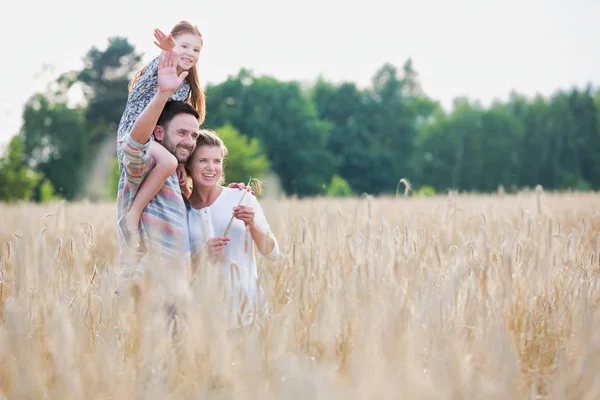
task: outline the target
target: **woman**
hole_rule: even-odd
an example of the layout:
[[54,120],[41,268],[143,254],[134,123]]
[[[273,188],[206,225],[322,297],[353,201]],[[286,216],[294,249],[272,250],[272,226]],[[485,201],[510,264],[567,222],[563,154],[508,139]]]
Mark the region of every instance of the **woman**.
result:
[[[227,156],[227,148],[215,132],[203,129],[199,134],[194,152],[186,163],[186,170],[192,186],[182,190],[188,194],[188,224],[191,256],[195,267],[204,260],[214,262],[221,275],[223,285],[233,312],[231,323],[233,328],[246,326],[253,323],[257,314],[266,314],[266,304],[262,299],[262,291],[258,285],[255,255],[255,248],[268,260],[275,261],[279,254],[278,242],[271,231],[262,209],[255,196],[250,192],[245,193],[238,188],[224,187],[223,163]],[[226,235],[224,234],[231,221],[231,225]],[[237,205],[244,194],[242,204]]]

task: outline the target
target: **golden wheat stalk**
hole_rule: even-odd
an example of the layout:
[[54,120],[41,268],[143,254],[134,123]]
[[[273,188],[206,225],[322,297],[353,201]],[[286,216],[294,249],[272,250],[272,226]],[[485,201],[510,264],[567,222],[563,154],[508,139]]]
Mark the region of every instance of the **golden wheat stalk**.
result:
[[[248,182],[238,203],[237,206],[240,206],[245,196],[248,191],[253,190],[258,194],[260,194],[262,189],[262,183],[260,180],[251,177]],[[230,229],[234,219],[234,216],[232,215],[224,233],[223,236],[226,236]]]

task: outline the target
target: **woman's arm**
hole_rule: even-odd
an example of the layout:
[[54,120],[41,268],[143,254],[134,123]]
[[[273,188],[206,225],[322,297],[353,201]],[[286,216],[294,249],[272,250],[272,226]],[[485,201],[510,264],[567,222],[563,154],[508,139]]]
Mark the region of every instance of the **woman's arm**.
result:
[[278,242],[273,234],[267,221],[262,208],[257,200],[254,196],[249,195],[249,205],[245,206],[239,206],[234,208],[234,216],[244,222],[252,237],[260,254],[269,260],[274,261],[278,258],[279,252]]
[[[251,222],[248,226],[249,231],[256,245],[259,252],[264,256],[268,258],[274,250],[276,245],[276,241],[273,235],[269,232],[267,232],[260,228],[255,222]],[[276,255],[274,258],[277,259]]]

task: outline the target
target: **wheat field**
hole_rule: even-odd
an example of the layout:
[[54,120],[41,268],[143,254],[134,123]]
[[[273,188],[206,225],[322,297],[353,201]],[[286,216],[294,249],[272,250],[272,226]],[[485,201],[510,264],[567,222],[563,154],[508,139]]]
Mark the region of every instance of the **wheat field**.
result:
[[452,193],[446,196],[333,199],[265,199],[261,202],[283,253],[276,263],[259,259],[261,283],[270,302],[270,316],[260,321],[259,329],[228,333],[212,308],[216,297],[200,276],[177,286],[183,318],[175,335],[167,328],[167,319],[151,290],[139,305],[128,296],[115,296],[117,270],[116,204],[69,203],[1,205],[0,316],[0,394],[9,399],[207,399],[600,399],[600,312],[598,306],[600,298],[600,193],[545,193],[539,190],[516,194],[472,195]]

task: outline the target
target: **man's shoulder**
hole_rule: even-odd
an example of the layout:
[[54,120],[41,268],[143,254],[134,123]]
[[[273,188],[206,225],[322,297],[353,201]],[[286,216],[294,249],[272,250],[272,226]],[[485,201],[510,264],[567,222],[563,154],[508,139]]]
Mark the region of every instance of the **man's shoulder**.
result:
[[144,143],[141,143],[132,138],[128,132],[118,143],[118,148],[120,148],[122,152],[125,157],[129,156],[130,157],[138,158],[145,155],[149,157],[149,150],[151,139]]

